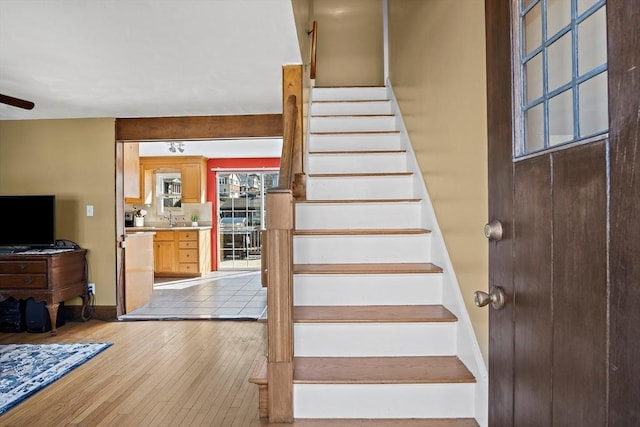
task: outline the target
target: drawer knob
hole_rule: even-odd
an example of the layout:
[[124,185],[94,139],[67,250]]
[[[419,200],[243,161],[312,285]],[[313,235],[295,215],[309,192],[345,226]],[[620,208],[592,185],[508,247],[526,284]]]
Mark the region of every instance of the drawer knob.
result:
[[33,279],[30,277],[28,277],[24,279],[24,283],[28,285],[33,283]]
[[18,267],[18,269],[22,270],[26,269],[26,265],[24,264],[19,264]]

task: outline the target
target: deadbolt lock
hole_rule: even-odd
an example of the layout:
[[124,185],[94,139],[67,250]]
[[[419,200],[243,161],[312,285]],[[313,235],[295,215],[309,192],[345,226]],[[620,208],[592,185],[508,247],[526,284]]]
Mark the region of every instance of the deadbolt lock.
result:
[[484,234],[487,239],[497,241],[501,240],[503,235],[503,228],[502,223],[498,220],[494,219],[484,226]]

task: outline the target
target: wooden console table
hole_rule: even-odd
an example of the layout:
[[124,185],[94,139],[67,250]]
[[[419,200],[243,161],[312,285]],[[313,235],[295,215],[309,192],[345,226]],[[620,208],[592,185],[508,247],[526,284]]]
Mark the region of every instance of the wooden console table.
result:
[[25,253],[7,254],[0,255],[0,302],[11,297],[18,299],[26,299],[31,297],[38,302],[45,301],[51,322],[51,335],[57,334],[56,325],[59,302],[78,296],[82,297],[84,305],[87,301],[86,250],[54,250],[30,251]]

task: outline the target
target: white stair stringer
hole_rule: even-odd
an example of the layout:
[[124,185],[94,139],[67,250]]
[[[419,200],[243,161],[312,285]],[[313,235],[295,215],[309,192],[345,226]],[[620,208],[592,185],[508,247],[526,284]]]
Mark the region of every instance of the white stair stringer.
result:
[[[306,200],[295,203],[294,266],[312,266],[306,271],[301,267],[294,275],[294,357],[324,360],[366,358],[455,358],[469,375],[463,380],[424,379],[416,381],[377,381],[297,380],[294,368],[294,418],[474,418],[482,425],[486,425],[481,405],[486,396],[486,370],[481,359],[469,359],[479,355],[466,340],[471,339],[468,315],[451,289],[451,278],[455,279],[433,211],[419,169],[389,88],[311,88],[309,125],[307,129]],[[447,318],[420,316],[422,306],[451,309]],[[436,267],[432,272],[393,271],[393,266],[430,264]],[[401,305],[418,313],[414,319],[392,318]],[[352,315],[358,308],[369,307],[362,319]],[[300,308],[319,316],[296,317]],[[383,320],[377,319],[378,306],[384,306]],[[415,232],[436,227],[438,234]],[[344,311],[333,317],[336,307]],[[329,310],[327,315],[319,314],[325,307]],[[390,266],[388,271],[375,265]],[[332,267],[318,274],[326,266]]]
[[424,181],[420,179],[420,170],[401,112],[397,106],[397,101],[390,82],[388,82],[387,91],[388,97],[392,102],[401,134],[401,146],[408,151],[408,169],[414,172],[416,196],[421,199],[423,211],[423,226],[431,230],[432,234],[432,261],[443,268],[443,303],[459,320],[459,328],[457,336],[457,355],[475,376],[476,380],[474,387],[474,398],[475,420],[483,427],[488,425],[488,371],[477,341],[451,261]]

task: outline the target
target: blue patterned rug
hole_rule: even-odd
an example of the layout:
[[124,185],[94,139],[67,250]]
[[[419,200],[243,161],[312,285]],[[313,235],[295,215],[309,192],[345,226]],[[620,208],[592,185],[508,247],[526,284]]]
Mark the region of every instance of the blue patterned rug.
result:
[[45,387],[109,347],[111,343],[75,343],[73,344],[18,344],[0,345],[0,415],[36,392]]

